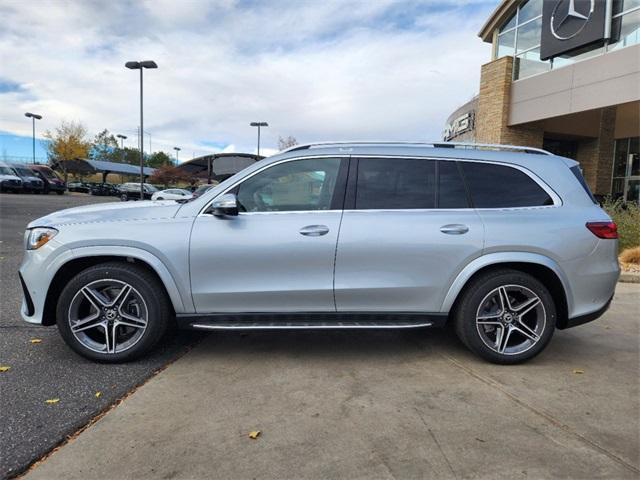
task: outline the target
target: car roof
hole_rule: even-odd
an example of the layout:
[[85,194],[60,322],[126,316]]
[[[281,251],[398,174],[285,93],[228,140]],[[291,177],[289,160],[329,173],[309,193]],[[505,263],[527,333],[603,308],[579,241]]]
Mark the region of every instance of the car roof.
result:
[[575,161],[564,157],[557,156],[543,149],[510,145],[481,144],[475,143],[434,142],[430,143],[414,142],[366,142],[328,142],[297,145],[266,159],[260,162],[275,162],[286,158],[324,155],[349,156],[400,156],[468,160],[481,160],[498,162],[523,166],[530,168],[537,163],[545,164],[562,162],[570,167],[579,164]]

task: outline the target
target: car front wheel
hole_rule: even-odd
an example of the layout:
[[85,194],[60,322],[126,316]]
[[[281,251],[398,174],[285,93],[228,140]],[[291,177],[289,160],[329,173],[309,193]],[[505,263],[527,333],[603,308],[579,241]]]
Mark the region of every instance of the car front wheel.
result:
[[556,310],[553,298],[543,284],[531,275],[515,270],[499,270],[486,273],[473,280],[465,289],[454,313],[456,332],[461,341],[471,350],[488,361],[501,364],[515,364],[531,359],[542,351],[550,341],[556,326]]
[[112,262],[91,267],[77,274],[62,291],[58,301],[56,315],[58,329],[66,343],[75,351],[81,355],[92,360],[109,363],[125,362],[142,356],[155,346],[166,331],[170,321],[170,308],[163,287],[155,277],[146,270],[134,264]]

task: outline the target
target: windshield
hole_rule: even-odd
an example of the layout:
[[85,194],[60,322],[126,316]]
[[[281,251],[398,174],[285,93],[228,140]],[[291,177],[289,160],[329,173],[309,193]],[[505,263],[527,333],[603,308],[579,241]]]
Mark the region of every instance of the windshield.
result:
[[29,169],[21,167],[14,167],[14,169],[19,175],[24,176],[30,177],[34,176],[33,171],[32,173]]
[[48,168],[42,168],[37,170],[48,179],[55,179],[60,180],[60,177],[52,170]]
[[10,168],[2,166],[0,166],[0,174],[7,175],[11,175],[15,176],[15,174]]

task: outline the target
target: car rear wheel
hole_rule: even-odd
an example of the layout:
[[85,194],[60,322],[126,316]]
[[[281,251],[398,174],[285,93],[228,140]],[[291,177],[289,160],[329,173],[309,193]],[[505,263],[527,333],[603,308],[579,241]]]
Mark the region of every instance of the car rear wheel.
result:
[[121,201],[128,201],[129,199],[128,195],[126,194],[121,194],[120,197]]
[[531,275],[518,271],[505,269],[484,274],[473,280],[465,289],[454,313],[456,332],[461,341],[471,350],[488,361],[501,364],[515,364],[531,359],[542,351],[549,343],[556,327],[556,308],[552,297],[544,285]]
[[162,197],[157,197],[156,200],[164,200],[164,198]]
[[75,351],[81,355],[92,360],[109,363],[117,363],[132,360],[143,355],[153,348],[165,333],[170,322],[170,307],[162,286],[156,278],[143,268],[125,263],[113,262],[90,267],[74,277],[63,290],[58,301],[56,315],[58,329],[66,343]]

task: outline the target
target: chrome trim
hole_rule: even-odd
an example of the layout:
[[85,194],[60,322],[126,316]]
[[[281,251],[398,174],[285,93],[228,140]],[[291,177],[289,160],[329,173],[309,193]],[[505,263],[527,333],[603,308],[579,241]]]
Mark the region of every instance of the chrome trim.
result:
[[311,330],[324,329],[328,330],[335,329],[401,329],[427,327],[432,326],[432,322],[424,322],[426,323],[404,324],[390,324],[368,325],[342,325],[338,324],[330,325],[323,324],[315,325],[219,325],[197,324],[191,324],[191,328],[207,330]]

